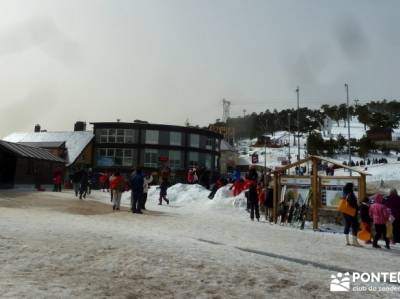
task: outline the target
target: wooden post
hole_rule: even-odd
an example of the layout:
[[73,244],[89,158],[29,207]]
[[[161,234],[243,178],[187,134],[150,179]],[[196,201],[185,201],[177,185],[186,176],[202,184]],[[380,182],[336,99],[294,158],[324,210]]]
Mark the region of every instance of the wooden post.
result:
[[360,174],[359,181],[358,191],[359,197],[359,202],[363,201],[363,200],[366,196],[366,176],[364,174]]
[[312,186],[312,198],[313,218],[313,229],[316,230],[318,229],[318,198],[320,191],[319,193],[318,186],[318,168],[317,159],[313,157],[312,160],[312,170],[313,170],[311,186]]
[[273,179],[273,222],[276,223],[277,223],[277,217],[278,199],[278,191],[280,183],[277,181],[279,181],[279,177],[278,173],[275,173]]

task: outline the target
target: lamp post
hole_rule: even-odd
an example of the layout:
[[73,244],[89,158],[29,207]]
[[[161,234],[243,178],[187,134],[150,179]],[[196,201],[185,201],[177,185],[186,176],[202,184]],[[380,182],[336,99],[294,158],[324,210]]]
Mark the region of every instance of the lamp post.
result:
[[297,98],[297,144],[298,150],[297,159],[299,162],[300,158],[300,129],[299,112],[299,87],[296,88]]
[[[351,139],[350,130],[350,121],[349,104],[349,90],[348,85],[346,82],[345,85],[347,104],[347,118],[348,136],[348,148],[349,162],[348,162],[350,167],[351,167],[351,144],[350,137]],[[351,175],[352,177],[352,172],[350,168],[350,177]]]
[[291,114],[289,111],[288,116],[288,131],[289,135],[288,142],[288,161],[290,165],[291,163],[291,153],[290,142],[291,126]]

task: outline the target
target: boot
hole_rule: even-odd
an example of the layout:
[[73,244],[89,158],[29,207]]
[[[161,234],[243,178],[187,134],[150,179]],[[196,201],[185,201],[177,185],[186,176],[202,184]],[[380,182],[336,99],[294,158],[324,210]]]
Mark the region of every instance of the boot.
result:
[[349,239],[349,235],[347,234],[345,235],[346,239],[346,245],[349,245],[347,246],[351,245]]
[[357,236],[354,236],[353,234],[352,239],[352,245],[356,247],[362,247],[362,245],[360,245],[358,241]]
[[385,240],[386,242],[386,247],[385,245],[386,249],[392,249],[390,248],[390,244],[389,240]]

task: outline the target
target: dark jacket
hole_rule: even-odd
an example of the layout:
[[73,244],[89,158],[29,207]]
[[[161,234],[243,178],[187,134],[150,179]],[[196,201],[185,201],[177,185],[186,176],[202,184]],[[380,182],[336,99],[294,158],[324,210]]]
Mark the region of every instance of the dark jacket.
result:
[[82,172],[81,178],[80,181],[81,189],[85,189],[87,188],[89,183],[88,182],[88,176],[86,172]]
[[165,196],[163,195],[167,195],[168,183],[168,181],[167,180],[163,180],[161,184],[160,185],[160,195]]
[[348,202],[350,206],[356,209],[358,209],[358,205],[356,195],[355,197],[354,192],[352,192],[346,195],[343,196],[345,197]]
[[130,182],[131,190],[133,194],[142,194],[144,191],[144,187],[143,189],[144,183],[144,179],[141,173],[137,173],[136,175],[131,178]]
[[266,195],[266,197],[264,203],[264,207],[269,208],[273,208],[273,190],[272,188],[268,188],[265,195]]
[[71,177],[72,182],[75,183],[79,183],[81,182],[82,172],[80,171],[78,171],[74,173]]
[[391,213],[396,219],[400,219],[400,198],[398,195],[392,194],[391,194],[384,203],[391,211]]
[[360,217],[362,222],[367,223],[371,223],[372,221],[371,217],[369,215],[369,205],[366,203],[362,202],[360,206]]

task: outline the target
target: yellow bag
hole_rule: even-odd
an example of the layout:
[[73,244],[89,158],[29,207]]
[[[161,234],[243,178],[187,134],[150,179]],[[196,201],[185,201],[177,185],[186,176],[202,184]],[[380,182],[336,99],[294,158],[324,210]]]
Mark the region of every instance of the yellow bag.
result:
[[388,222],[386,225],[386,236],[388,239],[392,239],[393,237],[393,227],[392,223]]
[[339,204],[337,208],[337,210],[343,213],[354,217],[356,214],[356,209],[350,206],[347,200],[345,199],[340,199]]

